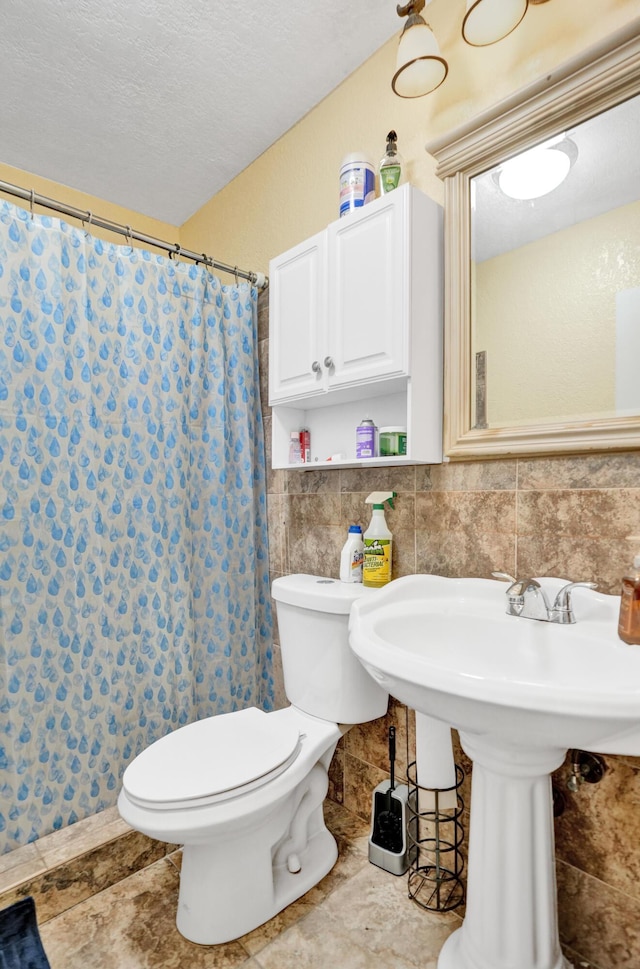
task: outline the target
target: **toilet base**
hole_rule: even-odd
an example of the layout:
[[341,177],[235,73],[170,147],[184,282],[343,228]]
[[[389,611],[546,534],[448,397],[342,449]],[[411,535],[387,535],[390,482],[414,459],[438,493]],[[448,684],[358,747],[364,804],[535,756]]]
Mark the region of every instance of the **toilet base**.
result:
[[324,823],[323,804],[328,788],[328,770],[337,742],[348,728],[310,716],[290,707],[269,716],[295,721],[300,737],[300,751],[288,768],[269,782],[218,803],[163,809],[135,804],[122,789],[118,802],[121,815],[132,827],[156,839],[183,845],[177,918],[178,931],[190,941],[203,945],[215,945],[234,940],[264,923],[319,882],[335,864],[338,856],[337,844]]
[[184,848],[176,923],[179,931],[188,940],[203,945],[216,945],[236,939],[265,923],[317,884],[334,866],[338,857],[337,843],[324,824],[309,838],[305,848],[295,855],[301,866],[297,873],[290,872],[286,862],[274,866],[268,843],[265,850],[264,830],[243,840],[243,859],[239,859],[234,845],[189,845]]

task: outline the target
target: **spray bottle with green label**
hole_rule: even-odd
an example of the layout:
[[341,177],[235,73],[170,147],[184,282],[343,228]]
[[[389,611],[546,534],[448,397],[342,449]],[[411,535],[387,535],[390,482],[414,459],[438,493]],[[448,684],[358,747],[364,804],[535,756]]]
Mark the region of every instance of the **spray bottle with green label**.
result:
[[393,508],[392,499],[396,497],[396,492],[374,492],[365,499],[365,503],[373,505],[373,512],[370,524],[364,535],[363,585],[367,587],[379,588],[391,581],[392,563],[392,534],[387,526],[384,514],[384,505],[386,501]]

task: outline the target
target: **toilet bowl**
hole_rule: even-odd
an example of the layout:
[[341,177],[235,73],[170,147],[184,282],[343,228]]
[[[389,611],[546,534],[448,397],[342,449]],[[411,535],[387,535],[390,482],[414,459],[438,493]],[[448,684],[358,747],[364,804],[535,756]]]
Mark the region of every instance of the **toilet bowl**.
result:
[[269,713],[253,708],[204,719],[180,728],[151,745],[126,768],[118,803],[121,816],[134,828],[156,839],[184,845],[176,926],[187,939],[206,946],[233,940],[261,925],[315,885],[334,865],[338,855],[336,841],[325,826],[322,808],[328,785],[328,769],[338,740],[352,725],[385,715],[389,696],[365,671],[348,646],[348,617],[353,598],[376,591],[306,575],[293,575],[275,580],[271,591],[276,601],[285,687],[290,707]]

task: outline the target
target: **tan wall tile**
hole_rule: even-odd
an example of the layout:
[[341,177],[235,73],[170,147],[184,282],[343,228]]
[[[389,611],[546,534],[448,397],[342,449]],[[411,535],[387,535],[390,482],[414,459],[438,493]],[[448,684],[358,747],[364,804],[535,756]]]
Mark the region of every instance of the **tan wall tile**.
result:
[[278,494],[267,494],[267,501],[269,558],[270,571],[281,573],[286,571],[287,512],[287,502],[285,496]]
[[608,768],[599,784],[583,783],[576,793],[567,791],[566,782],[570,772],[569,759],[553,776],[565,795],[565,812],[555,821],[556,843],[556,855],[565,862],[590,874],[640,901],[640,769],[618,758],[608,756],[604,759]]
[[337,525],[341,523],[340,508],[340,498],[338,494],[290,494],[288,498],[288,520],[292,529],[302,529],[308,526],[329,525]]
[[288,572],[293,573],[304,573],[337,578],[339,574],[340,553],[346,538],[345,530],[342,526],[310,525],[306,527],[289,529],[288,551],[289,559]]
[[516,548],[515,536],[494,534],[466,534],[462,532],[448,532],[444,531],[433,534],[426,530],[419,530],[416,536],[416,569],[418,573],[433,574],[455,577],[490,577],[493,571],[514,572]]
[[360,524],[364,533],[368,526],[371,516],[371,511],[370,506],[366,505],[364,500],[366,496],[364,493],[355,493],[349,492],[341,494],[341,521],[347,525],[352,524]]
[[633,488],[640,488],[640,451],[618,454],[613,453],[605,454],[518,459],[518,486],[520,490],[541,490]]
[[289,470],[286,474],[286,491],[290,494],[317,494],[339,492],[339,472],[334,470],[303,471]]
[[516,570],[519,575],[542,576],[556,576],[572,581],[591,581],[596,583],[600,592],[619,595],[621,579],[630,562],[630,544],[622,539],[587,539],[556,537],[546,534],[541,537],[518,537],[518,566]]
[[392,566],[392,578],[398,578],[402,576],[415,574],[417,572],[416,541],[417,534],[414,529],[393,529]]
[[399,782],[403,783],[406,775],[408,738],[407,737],[407,724],[408,716],[406,707],[394,699],[390,698],[389,708],[386,716],[365,724],[354,725],[346,735],[344,739],[346,753],[351,757],[366,762],[384,772],[387,777],[389,773],[389,728],[393,725],[396,729],[396,774]]
[[416,472],[416,491],[472,491],[515,490],[517,481],[517,461],[513,460],[475,461],[417,467]]
[[331,762],[328,774],[329,778],[329,784],[327,797],[338,804],[344,804],[344,743],[342,739],[337,747]]
[[361,469],[345,469],[340,471],[340,488],[342,492],[362,492],[366,495],[374,491],[394,491],[399,494],[415,492],[415,481],[416,471],[414,466],[409,467],[385,467]]
[[556,866],[558,883],[558,913],[561,941],[602,969],[636,969],[640,964],[640,901],[606,885],[601,881],[559,860]]
[[467,534],[501,534],[512,535],[515,530],[516,500],[514,492],[496,491],[485,491],[481,492],[417,492],[416,497],[416,527],[433,533],[442,532],[463,532]]
[[371,818],[372,793],[375,787],[388,777],[388,773],[354,757],[345,752],[344,757],[344,806],[353,813],[364,819]]
[[574,537],[582,539],[603,538],[624,538],[630,534],[638,534],[640,530],[640,488],[634,489],[539,491],[521,492],[518,496],[517,530],[519,536],[547,537],[551,538]]

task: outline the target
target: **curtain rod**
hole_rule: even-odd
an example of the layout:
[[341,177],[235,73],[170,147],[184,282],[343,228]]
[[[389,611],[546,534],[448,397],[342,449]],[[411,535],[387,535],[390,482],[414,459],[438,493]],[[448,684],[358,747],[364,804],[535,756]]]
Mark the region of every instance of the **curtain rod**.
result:
[[32,189],[28,189],[0,180],[0,191],[28,201],[32,212],[35,204],[113,232],[126,236],[126,237],[163,250],[180,257],[194,261],[249,281],[259,289],[265,289],[270,281],[264,273],[255,273],[240,270],[236,267],[215,261],[204,253],[200,254],[184,249],[180,245],[167,242],[139,232],[127,225],[123,225],[95,215],[89,210],[82,210],[39,194]]

